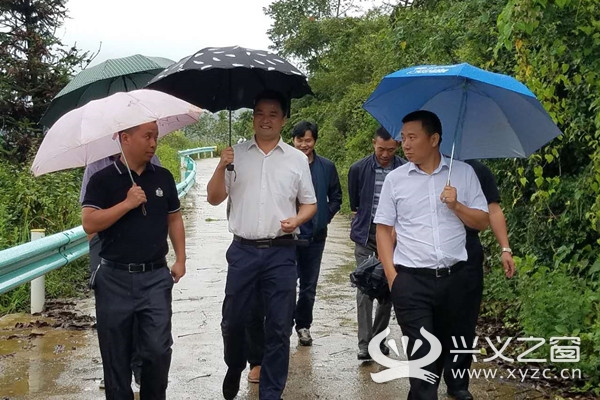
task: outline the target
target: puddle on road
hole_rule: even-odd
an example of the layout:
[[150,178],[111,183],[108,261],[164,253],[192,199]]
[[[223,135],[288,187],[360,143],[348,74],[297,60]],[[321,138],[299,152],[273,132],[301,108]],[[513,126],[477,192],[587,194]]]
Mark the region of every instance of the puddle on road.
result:
[[78,349],[87,347],[92,336],[89,330],[73,330],[57,329],[51,326],[57,322],[51,318],[21,314],[13,314],[0,318],[0,395],[10,398],[35,394],[47,393],[58,394],[72,392],[74,387],[61,381],[60,385],[56,382],[67,368],[67,364],[71,364]]

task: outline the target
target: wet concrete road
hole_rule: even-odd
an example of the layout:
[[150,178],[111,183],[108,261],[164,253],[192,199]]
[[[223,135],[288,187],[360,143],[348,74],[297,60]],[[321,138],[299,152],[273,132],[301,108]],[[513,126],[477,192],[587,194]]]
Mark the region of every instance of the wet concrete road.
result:
[[[184,200],[187,241],[187,275],[174,287],[173,320],[173,356],[168,394],[169,399],[221,399],[221,382],[226,372],[220,328],[220,317],[226,274],[225,252],[231,240],[225,217],[225,205],[214,207],[206,203],[206,185],[217,163],[217,159],[198,160],[197,183]],[[408,392],[408,379],[400,379],[384,384],[373,383],[369,373],[384,369],[375,363],[361,363],[356,360],[356,321],[355,290],[349,286],[348,275],[354,267],[353,248],[349,239],[349,223],[344,217],[336,217],[332,223],[323,259],[312,331],[314,342],[313,347],[298,347],[295,332],[292,337],[290,373],[284,396],[285,400],[326,399],[374,400],[405,399]],[[39,323],[30,326],[29,322],[39,320],[43,322],[44,318],[19,315],[11,315],[0,319],[0,399],[69,400],[104,399],[103,392],[98,387],[102,372],[95,330],[56,329]],[[471,389],[477,399],[533,399],[546,397],[528,385],[522,385],[510,380],[480,378],[472,381]],[[238,399],[258,399],[258,386],[247,382],[245,371]],[[76,300],[79,312],[93,315],[93,299]],[[396,320],[391,320],[392,336],[400,344],[400,332]],[[445,399],[445,388],[441,385],[440,398]],[[22,328],[14,328],[17,322],[26,322]]]

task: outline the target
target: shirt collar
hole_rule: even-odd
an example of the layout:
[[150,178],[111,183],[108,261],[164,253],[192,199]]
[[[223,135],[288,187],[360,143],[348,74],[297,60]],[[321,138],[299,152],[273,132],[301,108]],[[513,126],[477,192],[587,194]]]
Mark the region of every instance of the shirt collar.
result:
[[[113,163],[117,171],[120,175],[127,171],[127,167],[123,164],[119,156]],[[150,162],[148,162],[145,167],[145,168],[144,172],[151,171],[151,172],[155,172],[156,170],[154,165]]]
[[[449,163],[447,159],[444,155],[440,153],[440,162],[439,164],[433,172],[432,175],[439,173],[444,167],[449,168]],[[417,173],[424,174],[426,174],[412,162],[409,161],[408,164],[409,165],[408,169],[408,173],[413,172],[413,171]]]
[[[254,147],[259,148],[257,144],[255,139],[255,135],[253,135],[251,139],[243,143],[243,144],[247,143],[247,151]],[[284,142],[280,134],[280,139],[275,147],[271,152],[278,148],[283,152],[285,153],[286,147],[284,146]]]

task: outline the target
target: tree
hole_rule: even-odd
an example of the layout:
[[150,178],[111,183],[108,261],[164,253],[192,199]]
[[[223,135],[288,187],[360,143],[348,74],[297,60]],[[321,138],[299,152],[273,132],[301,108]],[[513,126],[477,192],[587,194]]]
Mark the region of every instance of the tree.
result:
[[322,51],[326,49],[331,41],[331,37],[321,29],[321,22],[332,19],[343,18],[358,10],[358,5],[366,0],[277,0],[263,10],[273,21],[273,25],[267,32],[270,39],[274,44],[271,48],[276,50],[283,56],[292,56],[301,59],[311,71],[311,63],[320,56]]
[[42,136],[42,131],[37,123],[54,96],[68,81],[75,68],[83,65],[88,54],[79,52],[75,47],[66,48],[55,35],[56,29],[61,26],[66,14],[66,0],[1,0],[0,5],[0,79],[0,117],[2,121],[0,127],[0,150],[9,160],[21,162],[25,161],[30,150],[38,138]]

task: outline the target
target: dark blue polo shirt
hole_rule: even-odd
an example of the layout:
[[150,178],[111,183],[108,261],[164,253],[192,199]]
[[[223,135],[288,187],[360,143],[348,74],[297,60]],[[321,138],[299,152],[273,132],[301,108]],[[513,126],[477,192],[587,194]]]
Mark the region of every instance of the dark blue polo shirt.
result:
[[[102,241],[100,256],[105,259],[116,262],[125,263],[143,263],[157,261],[165,257],[168,251],[167,237],[168,233],[168,214],[179,211],[180,205],[175,182],[171,174],[167,169],[148,163],[141,175],[131,170],[135,183],[144,190],[148,201],[145,205],[147,213],[143,215],[141,206],[131,210],[110,227],[104,231],[99,232],[99,236]],[[90,207],[98,209],[108,209],[123,201],[132,185],[127,169],[119,159],[112,164],[94,174],[88,184],[82,207]]]

